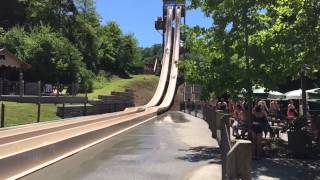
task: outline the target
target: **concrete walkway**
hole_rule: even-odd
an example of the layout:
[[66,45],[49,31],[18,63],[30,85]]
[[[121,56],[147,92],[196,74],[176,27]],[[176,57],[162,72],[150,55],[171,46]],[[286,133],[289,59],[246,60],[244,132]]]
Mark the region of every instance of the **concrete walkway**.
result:
[[320,180],[320,160],[301,160],[297,159],[277,158],[266,158],[258,161],[253,161],[252,174],[253,179],[262,180],[299,180]]
[[179,112],[174,112],[162,115],[154,120],[144,124],[110,139],[50,166],[32,174],[23,179],[44,179],[48,180],[59,179],[92,179],[97,180],[101,179],[120,180],[192,180],[220,179],[221,170],[220,167],[220,154],[218,146],[215,140],[211,138],[211,134],[206,123],[202,120]]

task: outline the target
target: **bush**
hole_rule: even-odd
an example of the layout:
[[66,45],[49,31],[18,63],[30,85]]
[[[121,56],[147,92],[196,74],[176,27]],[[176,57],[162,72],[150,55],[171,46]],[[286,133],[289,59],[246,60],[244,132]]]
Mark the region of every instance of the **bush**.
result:
[[5,33],[1,39],[0,44],[7,47],[11,52],[15,54],[20,58],[32,65],[31,69],[27,71],[25,76],[27,81],[41,81],[53,83],[59,82],[60,83],[68,84],[74,82],[88,85],[89,89],[92,89],[92,83],[90,81],[94,75],[88,70],[84,68],[83,58],[78,49],[59,33],[53,31],[50,27],[41,25],[32,29],[30,33],[19,27],[16,27]]
[[79,77],[78,75],[79,91],[80,93],[84,93],[86,90],[87,87],[87,92],[89,93],[93,91],[93,87],[94,81],[96,76],[95,75],[92,71],[88,70],[87,69],[82,67],[80,70]]

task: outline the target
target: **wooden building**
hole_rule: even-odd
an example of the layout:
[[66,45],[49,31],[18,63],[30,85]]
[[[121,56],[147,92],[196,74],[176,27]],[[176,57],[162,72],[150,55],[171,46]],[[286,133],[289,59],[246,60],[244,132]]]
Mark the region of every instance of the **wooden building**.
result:
[[[7,94],[15,94],[20,93],[18,94],[23,95],[24,84],[23,79],[23,72],[26,70],[31,68],[31,65],[18,58],[13,54],[5,48],[1,48],[3,49],[0,49],[0,78],[1,76],[0,83],[0,95]],[[10,71],[10,72],[14,71],[18,72],[17,74],[18,78],[18,82],[10,82],[6,74]]]

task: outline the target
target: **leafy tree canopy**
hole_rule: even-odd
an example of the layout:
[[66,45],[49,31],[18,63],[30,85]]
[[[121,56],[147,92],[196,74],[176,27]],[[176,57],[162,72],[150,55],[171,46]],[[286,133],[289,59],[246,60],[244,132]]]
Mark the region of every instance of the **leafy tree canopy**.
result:
[[115,22],[110,22],[105,25],[101,24],[99,15],[96,11],[95,0],[10,0],[6,0],[0,8],[0,47],[5,46],[19,57],[34,65],[32,69],[26,73],[26,81],[40,80],[51,82],[67,82],[76,81],[89,84],[93,77],[103,71],[107,74],[111,73],[119,75],[127,75],[132,72],[136,66],[144,64],[142,59],[141,50],[136,39],[133,34],[124,34],[121,30],[120,26]]
[[320,10],[320,3],[316,0],[290,0],[264,1],[246,0],[242,1],[228,0],[213,1],[209,0],[192,0],[190,8],[196,8],[200,7],[207,16],[212,17],[213,23],[212,27],[208,28],[195,27],[191,28],[187,28],[187,44],[192,56],[188,58],[184,65],[186,69],[187,78],[192,82],[200,82],[204,85],[207,92],[213,92],[220,95],[226,92],[237,95],[244,87],[250,95],[253,85],[260,85],[271,89],[275,89],[289,78],[297,78],[301,67],[305,65],[309,67],[309,76],[312,76],[319,68],[320,46],[319,42],[320,38],[319,30],[320,24],[319,14]]

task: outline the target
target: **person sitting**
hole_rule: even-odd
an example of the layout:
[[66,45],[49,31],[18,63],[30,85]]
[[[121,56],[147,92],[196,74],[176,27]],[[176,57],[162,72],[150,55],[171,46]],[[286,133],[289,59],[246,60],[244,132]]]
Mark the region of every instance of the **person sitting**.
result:
[[44,94],[49,95],[53,92],[53,86],[50,84],[45,84],[44,87]]
[[237,103],[236,108],[234,111],[234,116],[233,114],[234,121],[232,125],[233,131],[233,136],[239,137],[239,130],[241,130],[241,135],[243,139],[244,137],[244,135],[247,129],[247,124],[244,119],[244,111],[241,105]]

